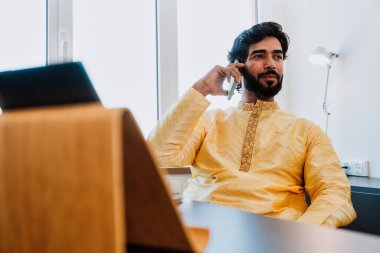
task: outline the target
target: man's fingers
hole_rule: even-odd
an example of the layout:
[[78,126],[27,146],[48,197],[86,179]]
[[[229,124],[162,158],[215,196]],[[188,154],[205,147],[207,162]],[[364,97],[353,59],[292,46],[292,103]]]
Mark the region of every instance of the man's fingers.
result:
[[241,75],[240,71],[236,68],[230,68],[229,66],[228,70],[230,71],[231,75],[233,75],[234,78],[237,83],[240,83],[240,79]]
[[231,71],[233,72],[234,80],[235,78],[236,82],[240,84],[240,78],[242,74],[241,73],[238,68],[244,67],[245,65],[246,64],[242,63],[236,62],[238,63],[231,63],[227,65],[227,68]]
[[244,65],[246,64],[242,63],[238,62],[240,63],[231,63],[226,66],[229,67],[233,67],[238,68],[246,66]]
[[222,78],[226,77],[228,82],[230,83],[231,81],[231,76],[235,79],[237,83],[240,83],[240,78],[242,74],[240,72],[236,66],[237,65],[239,64],[244,66],[244,64],[242,63],[232,63],[234,64],[230,64],[226,67],[224,67],[217,65],[216,68],[217,71]]
[[227,79],[228,83],[232,82],[231,81],[231,72],[227,70],[226,72],[225,70],[225,72]]
[[[231,64],[226,67],[225,67],[218,65],[215,66],[213,71],[216,71],[219,77],[218,80],[214,80],[217,82],[212,85],[213,92],[210,94],[217,95],[222,95],[227,96],[229,91],[222,89],[222,84],[223,80],[227,79],[228,83],[232,83],[231,82],[232,77],[236,82],[236,83],[241,84],[241,77],[242,75],[238,69],[237,66],[241,67],[245,65],[241,63],[233,63],[235,64]],[[209,83],[213,83],[213,80],[212,82]]]

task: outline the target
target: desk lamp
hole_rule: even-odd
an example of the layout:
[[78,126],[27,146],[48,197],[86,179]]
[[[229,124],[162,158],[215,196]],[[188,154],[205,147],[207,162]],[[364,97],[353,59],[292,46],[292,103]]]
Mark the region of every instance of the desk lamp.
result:
[[327,76],[325,85],[325,89],[323,103],[323,110],[326,116],[325,131],[327,135],[328,133],[328,126],[330,113],[328,110],[327,96],[328,90],[329,79],[329,75],[333,60],[337,58],[338,58],[338,54],[333,52],[329,52],[323,47],[317,47],[313,52],[313,53],[308,56],[308,59],[311,63],[322,66],[327,66]]

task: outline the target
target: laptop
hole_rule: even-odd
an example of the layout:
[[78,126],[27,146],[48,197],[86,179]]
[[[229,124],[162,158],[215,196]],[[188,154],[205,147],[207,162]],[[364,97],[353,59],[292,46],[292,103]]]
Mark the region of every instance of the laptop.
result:
[[79,103],[101,102],[81,62],[74,62],[68,63],[31,68],[12,71],[0,72],[0,107],[4,113],[10,110],[33,107],[49,106]]

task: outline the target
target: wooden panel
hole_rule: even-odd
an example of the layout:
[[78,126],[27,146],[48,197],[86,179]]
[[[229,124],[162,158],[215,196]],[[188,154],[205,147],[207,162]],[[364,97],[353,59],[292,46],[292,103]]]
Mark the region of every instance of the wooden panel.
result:
[[107,111],[98,105],[88,105],[84,106],[71,106],[48,109],[36,109],[4,113],[0,119],[0,252],[4,253],[41,252],[125,252],[125,232],[123,179],[122,142],[122,110]]
[[135,121],[128,111],[125,115],[125,137],[124,135],[126,176],[125,178],[127,210],[128,243],[137,245],[179,250],[184,251],[191,251],[192,248],[189,242],[180,218],[175,210],[174,205],[171,199],[167,185],[164,183],[163,176],[160,174],[161,170],[157,170],[155,164]]
[[16,111],[4,113],[0,118],[0,253],[47,252],[113,252],[118,253],[125,252],[128,244],[146,248],[169,249],[177,251],[202,251],[205,247],[209,236],[207,229],[188,229],[184,227],[171,199],[161,174],[157,168],[136,123],[128,110],[107,110],[98,105],[81,105]]

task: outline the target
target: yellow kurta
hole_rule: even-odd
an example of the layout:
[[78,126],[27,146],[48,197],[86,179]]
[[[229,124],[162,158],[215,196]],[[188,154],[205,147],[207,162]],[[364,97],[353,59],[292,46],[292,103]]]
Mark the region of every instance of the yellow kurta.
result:
[[[333,227],[343,226],[352,222],[357,217],[351,202],[350,186],[328,137],[318,126],[308,120],[296,118],[292,115],[279,110],[275,102],[240,103],[238,107],[225,110],[206,110],[210,102],[194,89],[190,89],[172,109],[151,134],[148,141],[157,155],[160,166],[179,166],[192,165],[192,178],[184,194],[185,198],[236,207],[247,211],[306,223],[321,224]],[[312,204],[308,207],[305,201],[305,189],[310,196]]]

